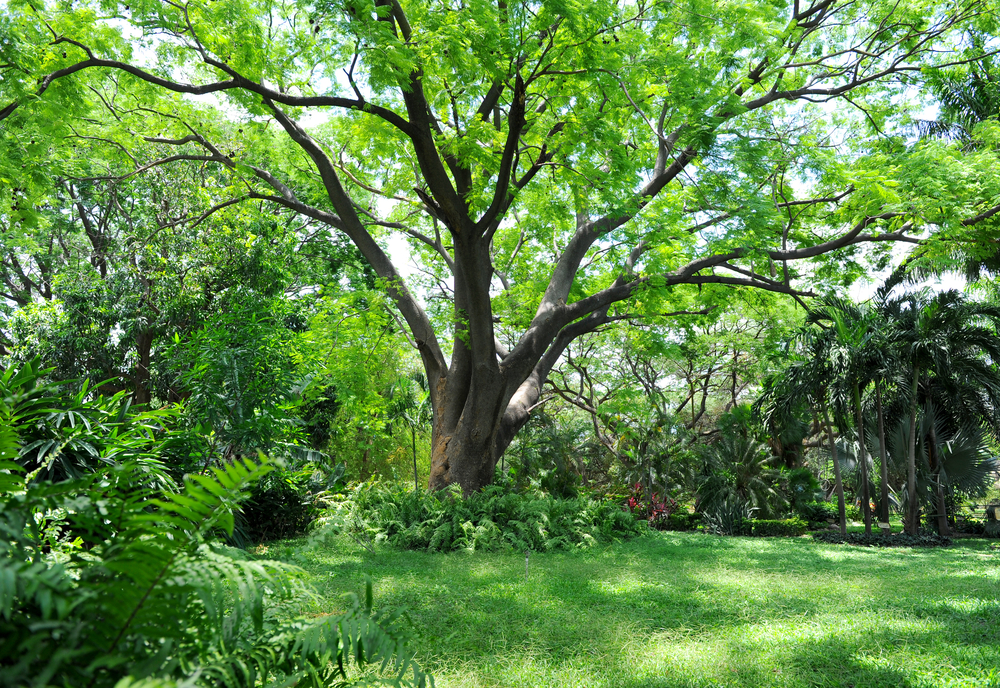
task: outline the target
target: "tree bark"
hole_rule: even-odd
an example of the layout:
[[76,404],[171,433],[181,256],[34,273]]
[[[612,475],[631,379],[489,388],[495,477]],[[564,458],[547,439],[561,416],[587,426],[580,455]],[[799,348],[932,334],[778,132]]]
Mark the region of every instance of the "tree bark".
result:
[[861,505],[866,535],[871,535],[871,519],[869,477],[867,454],[865,443],[863,416],[859,386],[856,381],[853,385],[853,391],[856,413],[857,431],[859,447],[858,455],[861,478]]
[[914,365],[911,387],[910,422],[907,467],[907,499],[906,532],[911,535],[916,535],[919,524],[919,506],[917,502],[916,475],[916,442],[917,400],[919,368]]
[[889,496],[887,456],[881,388],[881,379],[876,384],[876,399],[880,457],[880,485],[879,508],[879,518],[882,523],[889,523]]
[[834,468],[835,486],[838,502],[839,526],[841,534],[846,534],[846,509],[841,471],[836,443],[831,423],[829,417],[828,409],[825,402],[823,402],[822,410],[827,433],[830,443],[830,449]]
[[934,414],[931,413],[929,428],[929,441],[928,454],[935,488],[936,518],[938,533],[944,536],[949,535],[950,531],[947,515],[947,507],[943,485],[941,481],[941,470],[936,431],[934,424]]
[[137,353],[137,362],[133,376],[133,404],[149,404],[151,400],[151,375],[150,371],[151,349],[154,336],[152,329],[142,329],[137,333],[135,338]]

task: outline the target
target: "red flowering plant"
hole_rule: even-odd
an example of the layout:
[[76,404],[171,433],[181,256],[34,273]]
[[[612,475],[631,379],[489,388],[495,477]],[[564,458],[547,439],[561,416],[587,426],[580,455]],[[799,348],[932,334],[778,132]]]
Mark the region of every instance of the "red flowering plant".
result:
[[660,530],[667,529],[669,516],[678,508],[678,504],[675,500],[665,496],[661,498],[658,493],[648,494],[638,481],[633,485],[633,491],[626,503],[626,507],[638,519],[646,520],[650,527]]

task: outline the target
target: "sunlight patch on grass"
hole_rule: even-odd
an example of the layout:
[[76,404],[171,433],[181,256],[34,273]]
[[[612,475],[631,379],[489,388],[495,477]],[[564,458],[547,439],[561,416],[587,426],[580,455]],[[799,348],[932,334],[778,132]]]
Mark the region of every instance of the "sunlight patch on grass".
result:
[[613,688],[889,686],[990,686],[1000,661],[1000,607],[996,574],[1000,560],[978,543],[933,551],[881,550],[814,543],[806,539],[719,538],[695,534],[667,533],[582,552],[532,554],[525,582],[523,553],[435,554],[378,549],[371,554],[346,541],[333,540],[320,548],[294,549],[303,542],[287,542],[283,551],[306,568],[323,595],[332,601],[342,592],[358,590],[364,574],[374,578],[377,605],[407,608],[419,634],[415,641],[422,663],[434,672],[439,687],[578,686]]

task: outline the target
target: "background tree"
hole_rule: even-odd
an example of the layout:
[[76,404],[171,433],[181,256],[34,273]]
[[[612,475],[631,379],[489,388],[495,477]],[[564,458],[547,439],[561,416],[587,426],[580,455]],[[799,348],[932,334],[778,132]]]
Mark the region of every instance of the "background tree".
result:
[[[962,32],[994,29],[995,15],[987,1],[752,5],[707,3],[702,7],[652,4],[596,5],[584,9],[537,3],[462,6],[454,11],[416,2],[322,2],[306,4],[248,0],[178,3],[149,0],[102,4],[113,17],[103,19],[90,4],[32,6],[17,0],[4,16],[3,105],[0,118],[12,124],[3,135],[30,157],[34,150],[20,138],[87,102],[100,102],[110,114],[85,134],[128,148],[137,139],[174,148],[152,166],[185,160],[201,162],[227,180],[211,208],[266,200],[347,235],[381,279],[413,336],[429,380],[433,412],[431,488],[458,482],[467,494],[490,482],[498,459],[537,402],[549,372],[572,340],[625,314],[670,312],[671,288],[743,285],[781,293],[798,292],[796,263],[871,242],[912,241],[926,228],[978,217],[996,203],[993,193],[960,193],[946,206],[924,194],[944,173],[926,165],[926,181],[906,197],[890,190],[901,167],[892,149],[869,157],[828,155],[826,118],[809,101],[862,102],[860,122],[885,122],[909,75],[979,59],[983,51]],[[437,322],[408,288],[379,239],[387,228],[408,235],[449,296],[445,322]],[[166,93],[223,96],[243,126],[228,118],[206,117]],[[302,124],[303,108],[321,108],[332,116],[311,132]],[[148,50],[135,50],[119,30],[132,26]],[[805,196],[794,193],[791,180],[819,179]],[[860,272],[818,268],[812,274],[823,280]],[[440,336],[453,333],[449,362]],[[975,191],[987,190],[996,175],[986,175]],[[554,266],[546,276],[537,273],[540,262]]]

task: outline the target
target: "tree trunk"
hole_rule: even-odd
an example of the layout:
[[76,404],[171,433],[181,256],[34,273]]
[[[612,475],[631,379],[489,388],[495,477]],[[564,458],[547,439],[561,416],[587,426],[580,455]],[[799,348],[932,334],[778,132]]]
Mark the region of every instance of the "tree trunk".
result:
[[944,536],[949,535],[950,530],[947,515],[947,508],[944,490],[941,480],[941,471],[940,458],[938,452],[936,430],[934,426],[934,415],[932,411],[929,425],[930,429],[930,438],[928,452],[933,481],[935,486],[936,520],[938,533]]
[[910,422],[907,467],[907,499],[906,532],[911,535],[916,535],[919,522],[919,506],[917,502],[916,475],[916,440],[917,398],[919,369],[915,366],[913,370],[913,377],[911,387]]
[[830,421],[827,407],[824,401],[823,406],[823,415],[830,443],[830,447],[834,469],[835,481],[835,488],[838,500],[839,526],[841,534],[846,534],[846,510],[842,478],[835,438],[833,434],[832,425]]
[[888,475],[887,453],[884,426],[884,420],[881,390],[881,381],[876,381],[876,389],[877,421],[878,425],[880,456],[880,485],[879,508],[879,520],[884,523],[889,523],[889,498]]
[[134,371],[133,404],[149,404],[151,400],[151,375],[150,370],[151,348],[155,333],[150,329],[144,329],[139,331],[135,337],[138,361]]
[[462,488],[463,495],[467,496],[492,483],[498,457],[509,443],[498,437],[507,404],[500,385],[484,385],[485,390],[472,385],[462,401],[462,408],[457,408],[459,400],[445,398],[444,403],[435,403],[432,431],[431,466],[428,489],[435,491],[457,482]]
[[858,456],[861,475],[861,505],[866,535],[871,535],[871,519],[870,500],[869,477],[867,455],[865,444],[863,417],[859,385],[855,382],[853,386],[853,393],[856,413],[857,431],[859,446]]
[[413,465],[414,475],[415,491],[419,491],[419,483],[417,465],[416,433],[415,426],[411,426],[411,437],[412,447]]

